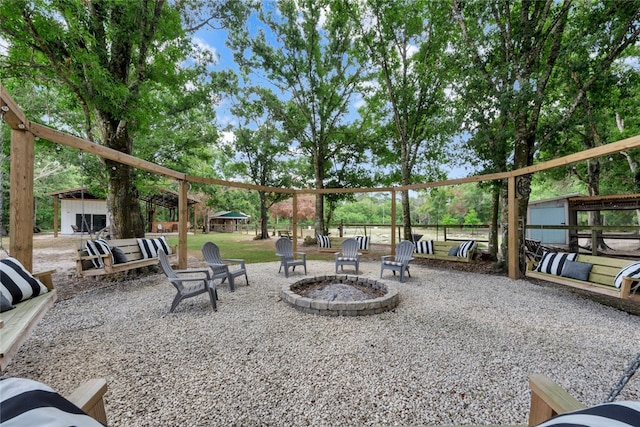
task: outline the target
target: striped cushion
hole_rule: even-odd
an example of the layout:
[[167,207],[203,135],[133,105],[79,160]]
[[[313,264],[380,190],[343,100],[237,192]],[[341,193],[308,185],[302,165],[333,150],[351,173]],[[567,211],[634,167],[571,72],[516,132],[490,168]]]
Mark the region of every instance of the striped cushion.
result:
[[137,239],[142,255],[144,259],[150,258],[154,258],[158,256],[158,249],[162,249],[167,255],[172,254],[165,240],[164,236],[152,239],[139,238]]
[[327,236],[317,235],[317,241],[320,248],[331,248],[331,242],[329,236]]
[[0,405],[2,409],[0,416],[0,423],[3,427],[34,426],[63,427],[63,426],[96,427],[103,426],[99,422],[86,414],[79,408],[46,385],[32,380],[20,378],[5,378],[0,380]]
[[[85,248],[89,255],[103,255],[107,254],[111,255],[111,250],[109,245],[107,241],[103,239],[98,239],[94,241],[89,240],[85,244]],[[95,268],[100,268],[104,267],[103,257],[99,257],[91,260]]]
[[385,261],[383,262],[385,265],[398,266],[403,266],[404,264],[403,262],[389,261]]
[[426,241],[419,241],[415,242],[415,251],[416,253],[427,254],[434,254],[433,241],[434,240],[428,240]]
[[457,252],[456,256],[466,258],[468,257],[470,251],[471,251],[475,248],[476,242],[472,240],[461,243]]
[[4,259],[0,260],[0,291],[9,302],[11,304],[15,304],[48,292],[48,290],[44,284],[30,274],[16,258],[9,257]]
[[370,240],[370,236],[355,236],[355,238],[358,243],[358,249],[361,250],[369,250]]
[[550,274],[556,275],[560,275],[564,266],[566,260],[575,261],[577,255],[576,253],[552,252],[544,252],[541,260],[537,266],[536,265],[535,271]]
[[[622,268],[616,276],[614,280],[614,284],[616,288],[620,288],[622,284],[623,277],[629,277],[636,278],[640,279],[640,261],[631,263]],[[632,292],[637,292],[640,288],[640,281],[632,281]]]
[[340,261],[357,261],[358,259],[359,258],[349,257],[338,257],[337,260]]
[[559,415],[543,423],[538,425],[538,427],[570,427],[640,427],[640,402],[634,401],[619,401],[621,402],[606,403],[580,410]]

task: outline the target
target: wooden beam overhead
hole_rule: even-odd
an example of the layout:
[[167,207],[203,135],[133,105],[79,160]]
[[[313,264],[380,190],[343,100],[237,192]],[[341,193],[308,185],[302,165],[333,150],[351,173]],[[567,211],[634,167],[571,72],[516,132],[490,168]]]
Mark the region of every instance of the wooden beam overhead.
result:
[[0,84],[0,113],[4,114],[4,120],[13,130],[29,130],[30,123],[22,111],[8,93],[5,87]]

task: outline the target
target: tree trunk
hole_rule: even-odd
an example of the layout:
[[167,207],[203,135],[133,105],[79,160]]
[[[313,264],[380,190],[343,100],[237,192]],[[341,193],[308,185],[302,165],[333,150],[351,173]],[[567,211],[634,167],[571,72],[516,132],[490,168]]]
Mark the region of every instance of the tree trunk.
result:
[[[144,237],[145,233],[143,216],[139,200],[139,194],[135,184],[135,171],[133,167],[110,160],[105,160],[105,164],[108,174],[108,188],[109,192],[107,202],[113,221],[111,225],[112,236],[116,238],[123,238]],[[102,112],[98,112],[105,145],[110,148],[126,154],[132,154],[132,142],[128,134],[127,122],[109,118]]]
[[401,192],[402,198],[403,220],[404,230],[404,240],[413,241],[412,236],[412,226],[410,212],[410,208],[409,191],[405,190]]
[[488,241],[489,253],[493,261],[498,260],[499,250],[499,229],[500,207],[500,185],[492,185],[492,206]]
[[263,191],[259,191],[260,207],[261,228],[260,231],[259,239],[270,239],[269,233],[268,226],[268,210],[267,206],[266,193]]

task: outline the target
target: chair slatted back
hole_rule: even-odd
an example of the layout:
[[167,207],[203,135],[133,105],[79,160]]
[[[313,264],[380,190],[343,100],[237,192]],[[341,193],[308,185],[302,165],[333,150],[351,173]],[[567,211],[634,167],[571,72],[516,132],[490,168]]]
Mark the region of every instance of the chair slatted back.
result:
[[406,240],[397,244],[396,248],[395,261],[398,262],[403,262],[413,257],[413,254],[415,247],[414,243],[410,241]]
[[177,279],[177,275],[171,266],[167,257],[166,253],[162,249],[158,249],[158,256],[160,263],[160,265],[164,273],[169,279],[171,282],[171,279]]
[[280,237],[275,243],[277,253],[287,258],[293,258],[293,246],[291,240],[285,237]]
[[[202,248],[202,251],[205,262],[209,265],[214,264],[225,264],[221,257],[219,247],[215,243],[211,242],[205,242]],[[224,273],[228,272],[226,267],[218,267],[214,268],[212,267],[214,274]]]
[[341,247],[341,256],[349,258],[356,258],[358,254],[359,244],[357,240],[353,238],[348,238],[343,241]]

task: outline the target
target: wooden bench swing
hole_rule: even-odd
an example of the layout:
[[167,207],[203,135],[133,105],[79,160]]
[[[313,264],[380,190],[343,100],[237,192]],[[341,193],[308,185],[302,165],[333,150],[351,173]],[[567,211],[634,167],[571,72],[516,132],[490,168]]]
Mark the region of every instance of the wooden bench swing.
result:
[[640,293],[631,293],[631,289],[634,279],[628,277],[624,277],[619,288],[614,285],[614,280],[622,268],[633,262],[633,260],[581,254],[578,254],[575,261],[592,265],[587,281],[536,271],[535,268],[538,262],[534,261],[527,261],[525,276],[529,278],[541,279],[546,281],[613,297],[625,300],[640,301]]
[[[119,247],[127,258],[127,262],[115,264],[113,258],[110,254],[98,255],[91,255],[86,251],[85,242],[80,241],[77,246],[78,254],[76,260],[76,273],[78,277],[99,276],[127,271],[138,268],[158,265],[159,261],[157,257],[149,258],[144,258],[136,237],[128,239],[118,239],[106,240],[111,248]],[[171,262],[176,262],[177,258],[177,245],[170,246],[172,254],[168,256]],[[98,268],[94,266],[93,261],[101,257],[103,266]]]
[[[15,308],[4,312],[0,314],[0,333],[3,337],[0,341],[0,371],[4,372],[11,361],[38,323],[53,305],[57,298],[57,292],[53,285],[52,275],[55,270],[33,273],[33,276],[41,281],[49,291],[43,294],[15,304]],[[91,379],[83,383],[70,394],[66,398],[96,420],[106,425],[107,419],[104,401],[104,396],[107,390],[106,379]]]

